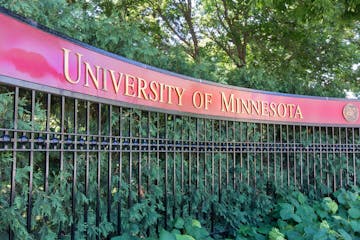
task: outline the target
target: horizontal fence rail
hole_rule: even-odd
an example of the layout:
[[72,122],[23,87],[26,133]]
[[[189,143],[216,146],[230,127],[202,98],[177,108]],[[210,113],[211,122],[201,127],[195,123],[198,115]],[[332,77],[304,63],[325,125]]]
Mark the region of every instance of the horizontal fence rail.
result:
[[[137,152],[158,151],[160,152],[185,150],[191,152],[196,152],[215,151],[225,153],[229,153],[233,152],[237,153],[244,152],[248,153],[253,152],[275,152],[279,153],[291,151],[292,152],[334,152],[338,153],[343,152],[349,152],[360,153],[360,144],[323,144],[317,143],[309,145],[302,143],[273,143],[251,142],[237,142],[223,143],[207,141],[205,142],[178,141],[159,139],[153,139],[151,140],[139,138],[131,138],[114,136],[111,140],[105,140],[100,143],[100,148],[97,141],[94,139],[87,141],[85,139],[88,135],[81,135],[65,134],[66,137],[79,137],[75,142],[75,138],[67,138],[63,140],[56,138],[47,140],[41,137],[30,139],[25,135],[21,135],[17,140],[17,144],[23,147],[21,151],[44,151],[43,147],[49,143],[50,148],[46,151],[58,151],[61,145],[65,145],[67,151],[72,152],[76,151],[81,152],[87,151],[115,152],[121,151],[126,152],[137,150]],[[0,129],[0,131],[11,132],[9,135],[4,135],[0,137],[0,143],[3,144],[3,148],[9,150],[15,150],[8,147],[14,144],[14,140],[9,136],[14,134],[14,130],[4,129]],[[37,146],[33,149],[29,148],[32,142]],[[108,138],[108,136],[101,136],[103,138]],[[101,137],[94,135],[93,138]],[[26,130],[21,133],[28,133]],[[38,134],[41,132],[34,132],[33,133]],[[111,150],[108,146],[112,146]],[[74,147],[76,143],[77,148]],[[41,133],[46,134],[46,132]]]

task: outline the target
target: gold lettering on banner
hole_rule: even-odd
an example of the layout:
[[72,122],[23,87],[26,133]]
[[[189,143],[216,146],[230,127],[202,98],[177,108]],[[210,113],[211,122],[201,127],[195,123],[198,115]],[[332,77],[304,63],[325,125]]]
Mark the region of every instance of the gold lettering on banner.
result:
[[221,96],[221,112],[229,112],[238,114],[243,115],[250,115],[262,117],[279,118],[288,118],[303,119],[303,115],[300,106],[295,104],[270,102],[266,101],[258,100],[248,99],[237,97],[233,94],[229,94],[228,97],[224,92],[220,92]]
[[241,99],[241,105],[242,109],[241,111],[243,114],[243,109],[245,109],[247,113],[247,114],[251,114],[251,107],[249,103],[250,102],[243,99]]
[[160,83],[159,84],[160,87],[159,92],[160,98],[159,102],[162,103],[164,102],[164,96],[163,92],[164,88],[164,84]]
[[262,116],[269,116],[269,111],[268,106],[269,106],[268,102],[264,102],[260,105],[262,106],[261,113],[262,111]]
[[115,71],[113,70],[109,70],[112,82],[112,83],[115,93],[119,93],[118,92],[120,88],[120,85],[123,79],[124,74],[122,73],[118,73],[118,76],[119,74],[117,81],[115,75]]
[[193,94],[192,99],[192,103],[194,107],[198,109],[202,108],[203,104],[202,98],[201,97],[201,93],[199,91],[195,91]]
[[64,48],[62,48],[62,49],[64,53],[64,70],[63,68],[65,78],[68,82],[72,84],[78,84],[81,78],[81,60],[83,55],[79,53],[75,53],[77,57],[77,78],[76,80],[72,80],[70,76],[69,69],[69,57],[71,50]]
[[[71,53],[72,51],[66,48],[62,48],[63,56],[63,73],[66,81],[72,84],[77,84],[87,88],[92,88],[98,91],[108,92],[112,92],[116,95],[122,95],[128,97],[132,97],[144,100],[149,101],[167,104],[176,104],[179,106],[183,106],[183,97],[185,92],[184,88],[178,86],[162,83],[158,81],[149,81],[141,77],[109,68],[104,66],[93,64],[86,60],[83,55],[77,52]],[[205,95],[206,99],[202,99],[202,103],[203,105],[205,100],[206,109],[211,102],[211,96]],[[76,75],[70,71],[71,63],[76,60]],[[73,55],[74,59],[70,59],[71,55]],[[72,74],[76,76],[71,76]]]
[[299,105],[296,105],[296,108],[294,118],[298,118],[303,119],[303,116]]
[[204,96],[205,100],[205,110],[208,110],[209,106],[212,102],[212,94],[207,93],[206,92]]
[[[135,77],[131,75],[127,74],[125,76],[125,90],[124,95],[132,97],[135,97],[136,96],[135,89],[135,85],[134,80],[135,82]],[[131,88],[132,93],[131,95],[130,90]]]
[[234,94],[230,94],[229,100],[227,101],[225,93],[221,92],[221,100],[222,98],[221,105],[221,111],[226,112],[234,112]]
[[271,102],[270,105],[270,111],[269,116],[272,117],[276,116],[276,104],[273,102]]
[[103,91],[107,91],[108,90],[107,87],[107,69],[103,68],[103,72],[102,70],[103,73],[102,78],[103,82],[102,87],[103,85],[102,89]]
[[[235,90],[229,93],[220,91],[220,98],[214,98],[213,93],[203,92],[200,86],[189,94],[185,95],[186,89],[175,85],[155,80],[150,81],[136,74],[113,70],[107,66],[102,66],[89,61],[80,53],[71,51],[70,49],[62,48],[63,58],[63,75],[66,82],[88,88],[88,90],[94,90],[115,96],[124,97],[127,99],[134,98],[141,100],[136,102],[143,102],[148,101],[156,103],[162,106],[167,105],[184,106],[184,96],[188,98],[186,104],[196,110],[209,110],[214,101],[220,101],[214,105],[220,104],[220,111],[224,113],[231,113],[242,116],[254,116],[258,118],[271,119],[303,119],[303,114],[299,104],[261,100],[257,94],[255,99],[238,95]],[[75,69],[69,64],[75,64]]]
[[158,101],[159,99],[158,91],[159,87],[159,83],[154,81],[153,81],[151,82],[150,83],[150,91],[151,93],[149,95],[149,99],[154,102]]
[[91,67],[89,63],[85,62],[84,61],[85,67],[85,87],[89,87],[89,75],[94,85],[98,90],[99,88],[99,72],[100,68],[99,66],[95,66],[96,70],[96,75],[94,75],[94,74]]
[[142,98],[146,100],[148,100],[148,97],[145,91],[146,90],[148,86],[147,82],[143,79],[142,78],[138,78],[138,89],[137,96],[138,98]]
[[194,108],[199,109],[203,108],[204,110],[208,110],[209,106],[212,102],[212,94],[208,93],[204,93],[199,91],[195,91],[192,96],[192,103]]
[[178,99],[178,105],[180,106],[184,105],[182,103],[182,98],[185,90],[183,88],[175,87],[175,91],[177,95]]

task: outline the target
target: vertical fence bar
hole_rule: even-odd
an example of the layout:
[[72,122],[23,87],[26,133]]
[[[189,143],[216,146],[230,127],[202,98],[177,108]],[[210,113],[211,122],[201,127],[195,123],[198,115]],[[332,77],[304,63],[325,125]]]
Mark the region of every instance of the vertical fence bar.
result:
[[[185,142],[184,135],[184,127],[181,127],[181,141],[180,139],[181,146],[181,150],[180,148],[181,154],[181,193],[182,195],[185,194],[184,183],[185,179],[184,172],[184,146]],[[184,217],[184,206],[185,204],[182,200],[182,207],[181,216]],[[185,117],[181,116],[181,122],[183,126],[184,124],[184,118]]]
[[325,143],[327,147],[326,153],[325,158],[326,156],[326,182],[327,190],[328,194],[331,186],[331,171],[329,162],[334,161],[334,156],[333,152],[334,148],[333,148],[331,132],[331,127],[325,127]]
[[142,123],[141,116],[142,118],[142,113],[140,112],[141,113],[137,113],[139,119],[138,120],[138,129],[137,136],[133,136],[138,138],[133,140],[138,143],[138,147],[137,158],[138,156],[137,163],[137,202],[139,203],[141,199],[142,191],[142,181],[141,177],[142,173],[142,137],[141,133]]
[[345,148],[346,164],[346,184],[348,187],[350,183],[349,178],[349,150],[348,152],[349,148],[350,144],[349,145],[348,132],[348,128],[344,128],[345,130]]
[[[122,166],[123,164],[122,159],[123,153],[122,149],[123,137],[123,131],[122,127],[123,123],[122,119],[123,115],[123,110],[120,106],[119,111],[119,141],[118,164],[118,180],[117,184],[118,190],[120,193],[122,189]],[[122,232],[122,202],[120,198],[118,201],[117,207],[118,211],[117,216],[117,232],[119,236]]]
[[[215,142],[215,138],[214,134],[215,132],[214,125],[214,121],[216,120],[211,120],[211,144],[212,148],[211,153],[211,194],[214,195],[215,193],[215,162],[214,158],[215,158],[214,152]],[[211,205],[211,231],[214,231],[215,217],[215,207],[213,202]]]
[[[157,147],[156,155],[157,163],[157,173],[156,184],[159,185],[160,185],[160,153],[159,149],[160,145],[160,116],[158,111],[156,114],[157,123],[156,121],[157,131],[156,130],[157,138],[156,136],[157,140],[156,143]],[[157,228],[157,232],[159,232],[159,227],[160,229],[159,222],[160,221],[157,221],[156,228]]]
[[256,188],[257,180],[257,153],[256,151],[258,140],[256,136],[256,134],[257,124],[255,123],[252,125],[253,127],[252,133],[253,131],[252,138],[252,151],[253,172],[254,176],[253,179],[254,183],[254,187]]
[[[336,128],[332,127],[332,141],[333,147],[332,160],[335,165],[336,159],[336,147],[335,143],[336,145],[335,138],[335,129]],[[336,191],[337,189],[336,171],[336,169],[335,168],[332,169],[333,175],[333,191]]]
[[264,173],[263,156],[264,149],[263,136],[264,138],[263,131],[263,123],[260,123],[260,143],[259,141],[260,147],[260,169],[261,179],[264,180]]
[[176,214],[177,205],[176,190],[176,182],[177,184],[176,177],[177,179],[176,170],[176,151],[177,147],[176,138],[176,134],[178,133],[176,128],[177,116],[174,115],[172,121],[173,119],[173,134],[171,142],[172,142],[173,146],[173,167],[172,171],[173,179],[173,187],[172,185],[173,193],[172,191],[173,197],[173,202],[172,215],[175,220]]
[[298,188],[297,177],[297,167],[296,150],[296,126],[294,125],[292,125],[292,141],[293,139],[292,144],[292,148],[293,164],[293,173],[294,183],[294,187]]
[[303,154],[302,145],[303,143],[302,138],[303,140],[302,135],[302,126],[299,126],[299,142],[297,144],[296,148],[299,149],[300,153],[300,188],[303,192],[304,185],[303,178]]
[[168,116],[169,115],[165,114],[165,137],[164,141],[165,147],[165,165],[164,172],[165,176],[164,189],[164,196],[165,214],[164,218],[165,222],[165,228],[168,228],[168,147],[167,149],[168,141],[168,128],[167,130],[168,122]]
[[250,126],[249,128],[249,123],[247,123],[246,126],[246,140],[247,144],[246,144],[247,146],[246,151],[247,173],[247,185],[250,185],[250,136],[249,132]]
[[327,148],[326,149],[326,181],[327,191],[329,191],[330,187],[330,177],[329,160],[330,162],[329,155],[329,151],[330,145],[329,138],[328,127],[325,127],[326,140],[326,144]]
[[142,138],[141,133],[142,123],[141,116],[141,112],[137,114],[139,119],[138,120],[138,128],[137,139],[133,139],[137,142],[138,146],[138,148],[137,157],[138,157],[137,162],[137,202],[139,203],[141,199],[142,191],[142,181],[141,177],[142,173]]
[[236,138],[236,123],[237,122],[233,121],[233,141],[232,143],[233,147],[232,151],[233,157],[233,178],[232,176],[233,180],[233,189],[236,190],[236,147],[237,143]]
[[225,128],[226,140],[225,144],[226,150],[225,149],[226,158],[226,188],[228,188],[229,182],[229,158],[228,153],[229,145],[228,141],[229,141],[228,122],[229,121],[225,121]]
[[287,157],[287,184],[289,188],[291,183],[291,179],[290,162],[290,158],[291,150],[290,152],[291,146],[289,131],[289,125],[286,125],[286,134],[287,144],[286,142],[287,146],[287,155],[286,153]]
[[316,155],[317,157],[315,149],[316,141],[316,136],[315,132],[316,132],[315,126],[312,126],[312,144],[313,160],[313,184],[315,191],[317,188],[317,173],[316,166],[317,168],[316,161]]
[[[188,163],[188,194],[191,194],[192,190],[192,171],[191,173],[192,167],[192,160],[191,143],[191,127],[189,127],[188,130],[188,158],[189,156]],[[191,210],[192,206],[191,201],[190,199],[188,203],[189,208],[188,211],[189,211],[189,215],[191,215]],[[191,119],[189,116],[188,121],[189,119],[189,124],[191,123]],[[190,126],[192,126],[191,124]]]
[[[101,120],[102,108],[102,104],[100,103],[98,103],[98,120],[97,118],[98,126],[98,131],[96,139],[97,139],[97,150],[98,148],[97,155],[97,186],[96,205],[96,227],[99,228],[101,220],[100,211],[100,202],[101,182],[101,126]],[[99,232],[97,235],[97,239],[100,239],[100,235]]]
[[[86,198],[89,198],[89,159],[90,143],[89,145],[90,139],[90,102],[88,101],[86,101],[86,142],[85,163],[85,180],[84,178],[85,184],[85,194]],[[84,205],[84,224],[88,226],[88,210],[89,204],[86,202]],[[85,235],[87,238],[88,234],[88,227],[85,230]]]
[[240,181],[242,185],[243,181],[243,151],[244,153],[243,148],[243,147],[245,143],[244,141],[246,138],[244,140],[243,135],[243,124],[244,123],[240,122],[240,147],[241,145],[240,150]]
[[[60,164],[59,169],[61,181],[60,184],[61,185],[64,179],[64,158],[65,140],[65,100],[65,96],[61,96],[61,119],[60,133],[61,131],[60,140]],[[61,237],[65,234],[64,233],[62,229],[63,226],[60,226],[59,229],[59,234],[58,232],[59,237]]]
[[283,171],[284,173],[283,166],[283,138],[282,134],[283,130],[282,127],[284,126],[280,125],[279,124],[280,138],[280,176],[281,188],[283,185],[283,180],[284,182],[283,175]]
[[276,146],[277,142],[276,138],[277,140],[276,130],[276,126],[277,125],[273,124],[273,148],[274,164],[273,169],[274,179],[274,183],[276,186],[277,182],[277,157]]
[[[152,141],[151,132],[151,124],[150,126],[151,120],[151,114],[148,110],[147,115],[147,144],[148,142],[147,151],[147,173],[146,180],[147,188],[147,193],[150,194],[150,186],[152,178],[151,171],[151,143],[152,145],[151,139]],[[149,233],[148,234],[149,236]]]
[[63,95],[61,98],[61,133],[60,156],[60,172],[63,173],[64,165],[64,148],[65,136],[64,138],[65,133],[65,129],[64,125],[65,119],[65,98]]
[[[16,180],[15,182],[16,177],[17,153],[16,148],[17,150],[17,138],[18,118],[19,90],[18,86],[15,88],[14,103],[14,111],[13,115],[14,123],[13,127],[14,129],[14,133],[13,140],[14,138],[13,147],[13,155],[11,171],[11,184],[10,189],[11,187],[10,194],[10,200],[9,205],[13,207],[15,196]],[[14,239],[14,235],[9,225],[9,240]]]
[[36,102],[35,95],[36,93],[33,89],[31,92],[31,124],[32,122],[30,137],[31,140],[30,145],[29,168],[30,166],[29,177],[29,182],[28,186],[29,186],[28,198],[27,209],[27,231],[31,233],[31,227],[32,223],[31,219],[32,209],[32,204],[33,184],[33,177],[34,157],[34,136],[35,110],[35,106]]
[[[319,183],[322,188],[320,189],[323,189],[324,182],[323,181],[323,159],[322,146],[324,142],[323,141],[322,127],[320,125],[318,129],[319,133],[319,143],[316,149],[316,150],[319,154],[319,167],[320,177],[320,181]],[[327,137],[329,136],[325,136],[325,142],[327,142]]]
[[48,94],[47,97],[47,111],[46,130],[46,145],[45,167],[44,186],[44,191],[47,192],[48,192],[49,165],[49,157],[50,139],[50,123],[51,105],[51,94]]
[[340,166],[339,170],[340,184],[340,188],[344,187],[343,186],[343,167],[342,150],[342,142],[341,129],[342,128],[338,127],[338,140],[339,138],[338,142],[339,156]]
[[306,176],[307,174],[306,178],[307,182],[306,181],[307,187],[308,192],[310,190],[309,186],[310,188],[310,170],[309,149],[310,146],[309,145],[310,142],[309,137],[309,126],[306,126],[306,144],[303,145],[306,147]]
[[356,186],[356,151],[355,134],[355,129],[356,128],[352,127],[352,153],[353,169],[353,185]]
[[270,179],[270,143],[271,145],[270,141],[269,124],[266,124],[266,135],[267,143],[266,141],[267,147],[267,180],[269,183]]
[[199,118],[196,118],[196,190],[200,189],[199,188],[199,158],[200,158],[199,153],[200,155],[199,150],[199,141],[200,135],[199,137],[200,132],[199,123]]
[[129,171],[128,180],[128,184],[129,188],[128,193],[129,191],[128,198],[128,208],[131,208],[132,206],[132,171],[133,165],[132,167],[133,161],[133,137],[132,124],[134,120],[134,116],[133,111],[129,110],[128,111],[130,112],[129,117],[129,128],[128,133],[129,139],[128,137],[129,145],[129,158],[128,173]]
[[71,226],[71,239],[75,239],[75,229],[76,215],[75,211],[76,207],[76,191],[77,171],[77,137],[78,111],[78,101],[76,98],[74,101],[74,138],[73,140],[74,144],[73,161],[73,165],[72,184],[72,191],[71,195],[72,207],[72,216],[73,220]]
[[108,134],[108,138],[109,138],[107,142],[109,143],[108,160],[108,165],[107,188],[107,221],[110,222],[111,222],[111,215],[112,191],[112,145],[113,141],[112,134],[112,113],[113,109],[112,105],[109,105],[108,118],[109,130]]
[[204,168],[203,170],[204,178],[203,185],[205,190],[207,186],[207,149],[208,145],[207,130],[207,120],[205,119],[203,119],[203,125],[204,137],[203,141],[204,140]]
[[217,155],[219,156],[218,163],[218,201],[221,202],[222,200],[222,157],[221,150],[222,132],[222,120],[219,120],[218,123],[219,128],[218,129],[218,139],[216,143],[218,148],[218,153]]

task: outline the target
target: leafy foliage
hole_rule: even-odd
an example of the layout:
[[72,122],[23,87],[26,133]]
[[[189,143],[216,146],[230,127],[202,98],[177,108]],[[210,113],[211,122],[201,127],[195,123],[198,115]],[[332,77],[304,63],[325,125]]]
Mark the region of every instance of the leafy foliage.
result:
[[[159,237],[160,240],[171,239],[177,240],[206,239],[254,239],[258,240],[267,239],[275,240],[296,239],[360,239],[359,219],[360,199],[358,188],[348,191],[340,190],[334,194],[333,198],[326,197],[316,200],[311,200],[301,193],[296,191],[291,193],[279,193],[278,198],[279,202],[272,202],[271,206],[272,210],[268,212],[263,212],[258,223],[240,223],[236,226],[232,226],[233,231],[222,232],[221,236],[218,232],[210,232],[203,228],[198,220],[187,218],[186,219],[180,218],[176,219],[172,231],[160,230]],[[124,235],[112,238],[114,240],[141,239],[134,236]],[[252,211],[257,211],[261,209],[255,208],[256,209],[247,210],[245,214],[253,215]],[[244,214],[237,214],[239,218]]]
[[123,1],[94,0],[86,1],[34,1],[0,0],[0,5],[74,38],[114,53],[148,64],[190,76],[249,88],[299,94],[340,97],[345,96],[345,91],[359,92],[359,23],[360,6],[357,0],[291,1],[248,0],[244,1],[224,0],[155,1],[151,0]]
[[[267,216],[267,220],[263,223],[269,230],[268,235],[269,239],[359,239],[360,236],[358,227],[359,219],[357,215],[352,215],[352,211],[356,212],[359,208],[360,201],[358,188],[352,190],[346,191],[342,189],[335,193],[333,198],[327,197],[317,200],[311,200],[300,192],[294,192],[285,196],[281,196],[279,200],[274,207],[272,213]],[[239,231],[240,235],[249,239],[265,239],[267,234],[262,231],[263,225],[251,230],[257,233],[257,236],[243,231]],[[349,211],[353,206],[355,210]]]

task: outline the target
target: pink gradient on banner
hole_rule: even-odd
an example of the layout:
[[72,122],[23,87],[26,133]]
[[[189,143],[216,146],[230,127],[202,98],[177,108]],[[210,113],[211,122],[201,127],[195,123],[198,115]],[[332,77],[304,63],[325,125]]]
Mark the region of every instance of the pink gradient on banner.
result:
[[[276,94],[235,88],[228,86],[187,79],[180,76],[171,75],[107,56],[36,28],[0,12],[0,75],[6,76],[51,87],[147,107],[161,108],[166,110],[245,120],[269,121],[288,123],[323,124],[347,125],[356,126],[360,125],[360,118],[355,116],[360,108],[360,102],[354,100],[317,98]],[[65,76],[64,48],[68,51],[68,75],[73,84]],[[89,73],[96,74],[97,65],[99,69],[98,86]],[[346,105],[350,105],[349,110],[350,118],[345,119],[343,112]],[[251,112],[246,111],[244,104],[250,104]],[[81,60],[80,71],[78,65],[79,55]],[[76,79],[80,73],[79,81]]]

